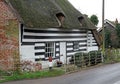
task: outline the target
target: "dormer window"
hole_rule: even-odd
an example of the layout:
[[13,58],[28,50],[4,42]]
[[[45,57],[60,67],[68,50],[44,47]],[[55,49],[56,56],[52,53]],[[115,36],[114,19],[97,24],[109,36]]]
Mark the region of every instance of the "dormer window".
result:
[[81,16],[79,18],[78,16],[79,23],[80,21],[80,26],[83,26],[83,22],[84,18],[85,17]]
[[56,15],[60,28],[61,27],[63,26],[64,19],[65,17],[63,13],[59,13],[57,14]]

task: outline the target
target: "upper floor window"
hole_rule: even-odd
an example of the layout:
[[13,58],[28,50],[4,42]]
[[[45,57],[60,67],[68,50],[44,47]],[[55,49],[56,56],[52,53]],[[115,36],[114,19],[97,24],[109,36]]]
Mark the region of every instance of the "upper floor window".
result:
[[59,26],[62,27],[63,25],[64,19],[65,17],[63,13],[57,13],[56,16],[59,23]]
[[79,23],[80,21],[80,26],[83,26],[83,22],[84,18],[85,17],[81,16],[79,18],[78,16]]

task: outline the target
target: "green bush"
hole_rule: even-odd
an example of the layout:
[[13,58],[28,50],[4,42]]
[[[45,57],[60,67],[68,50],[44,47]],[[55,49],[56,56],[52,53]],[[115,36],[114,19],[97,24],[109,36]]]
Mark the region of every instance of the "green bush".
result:
[[118,49],[106,49],[105,55],[104,58],[105,63],[113,63],[120,62],[120,50]]
[[95,65],[102,62],[102,57],[100,56],[102,56],[100,51],[91,51],[88,53],[79,52],[75,54],[75,58],[73,55],[71,61],[73,65],[74,62],[77,67],[81,67],[86,66]]
[[90,65],[94,65],[102,62],[102,56],[101,58],[102,54],[101,56],[101,51],[91,51],[89,52],[90,60]]

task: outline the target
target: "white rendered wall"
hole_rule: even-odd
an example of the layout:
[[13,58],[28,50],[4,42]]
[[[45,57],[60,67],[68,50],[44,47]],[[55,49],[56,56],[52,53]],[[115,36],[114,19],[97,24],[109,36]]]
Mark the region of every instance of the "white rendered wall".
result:
[[21,50],[20,54],[21,56],[21,60],[26,60],[35,62],[34,47],[35,46],[28,45],[30,46],[21,46]]
[[88,47],[87,50],[87,52],[93,51],[97,51],[99,49],[98,46],[91,46],[93,47]]

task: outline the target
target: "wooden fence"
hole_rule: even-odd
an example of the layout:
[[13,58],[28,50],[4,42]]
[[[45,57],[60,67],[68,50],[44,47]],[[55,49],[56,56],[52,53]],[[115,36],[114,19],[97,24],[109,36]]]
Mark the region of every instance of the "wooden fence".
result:
[[[99,51],[94,51],[87,53],[80,53],[82,52],[77,53],[70,58],[68,62],[67,60],[67,63],[61,66],[57,66],[62,68],[67,72],[69,72],[79,70],[83,68],[84,68],[96,65],[100,63],[113,63],[120,62],[120,49],[106,49],[105,56],[103,57],[101,52]],[[38,63],[34,63],[30,61],[21,61],[20,65],[19,65],[21,70],[24,71],[38,71],[42,69],[41,66],[42,65]],[[13,70],[6,71],[3,69],[1,69],[3,67],[0,67],[0,77],[3,73],[4,74],[9,75],[13,73],[16,69],[18,66],[14,64],[13,68],[15,69]],[[4,61],[9,61],[7,60],[1,60]]]
[[72,57],[70,60],[70,63],[67,63],[67,65],[65,65],[65,69],[67,73],[68,72],[79,70],[86,67],[94,66],[100,63],[102,64],[106,63],[104,64],[109,63],[113,63],[120,62],[120,49],[106,49],[105,52],[105,56],[102,55],[101,51],[92,51],[88,53],[80,53],[82,52],[78,53],[77,53],[73,56]]

